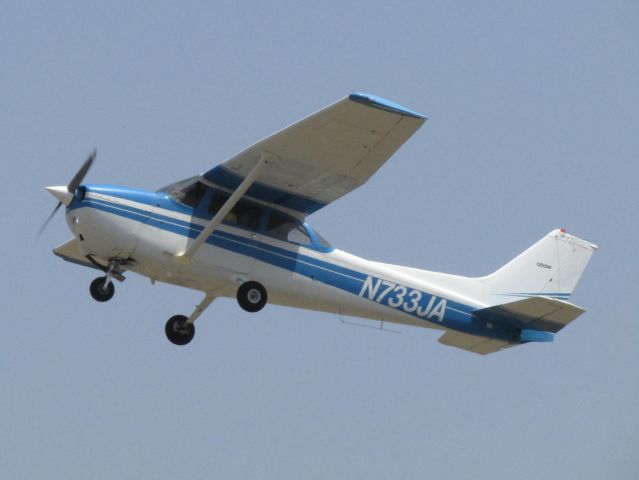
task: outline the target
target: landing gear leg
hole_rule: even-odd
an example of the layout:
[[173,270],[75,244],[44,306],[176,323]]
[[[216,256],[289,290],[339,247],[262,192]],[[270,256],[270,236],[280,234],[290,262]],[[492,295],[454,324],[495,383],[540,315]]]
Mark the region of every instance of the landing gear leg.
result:
[[212,294],[207,294],[206,296],[189,317],[182,315],[175,315],[168,320],[165,326],[165,332],[169,341],[176,345],[186,345],[193,339],[195,332],[194,322],[214,300],[216,296]]

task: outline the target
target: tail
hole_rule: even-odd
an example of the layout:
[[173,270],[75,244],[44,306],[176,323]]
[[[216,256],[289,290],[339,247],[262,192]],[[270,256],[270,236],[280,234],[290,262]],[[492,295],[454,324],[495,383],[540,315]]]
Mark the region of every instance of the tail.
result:
[[514,259],[490,275],[476,279],[482,286],[485,302],[492,305],[472,312],[479,318],[485,320],[491,329],[496,325],[512,333],[511,339],[488,335],[475,335],[449,330],[438,340],[442,343],[480,354],[492,353],[517,344],[533,342],[548,342],[553,340],[554,335],[584,312],[582,308],[567,302],[597,246],[568,234],[562,228],[551,232]]
[[494,297],[495,303],[506,303],[504,297],[517,297],[511,300],[540,296],[544,296],[564,300],[569,298],[588,263],[597,246],[588,242],[566,233],[564,229],[558,229],[551,232],[518,256],[495,272],[479,279],[483,283],[486,296]]

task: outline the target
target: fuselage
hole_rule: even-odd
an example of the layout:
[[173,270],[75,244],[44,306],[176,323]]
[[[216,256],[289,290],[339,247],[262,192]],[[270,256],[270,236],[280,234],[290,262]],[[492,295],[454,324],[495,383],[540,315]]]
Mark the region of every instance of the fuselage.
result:
[[[103,185],[82,186],[67,208],[67,221],[84,254],[107,260],[118,259],[123,261],[127,269],[156,281],[174,284],[221,296],[233,297],[239,285],[248,280],[258,281],[267,288],[269,303],[436,329],[449,329],[482,336],[512,341],[516,333],[480,320],[473,312],[486,306],[481,297],[479,286],[468,279],[369,261],[332,247],[309,225],[266,204],[249,203],[219,226],[190,260],[182,260],[177,256],[197,237],[214,213],[215,188],[202,192],[196,203],[178,199],[164,191],[153,192]],[[468,288],[455,290],[460,281]]]

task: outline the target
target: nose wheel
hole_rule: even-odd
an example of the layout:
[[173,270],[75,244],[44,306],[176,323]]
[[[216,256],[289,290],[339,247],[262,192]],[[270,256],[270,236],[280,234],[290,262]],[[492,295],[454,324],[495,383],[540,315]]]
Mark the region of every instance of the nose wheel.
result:
[[122,282],[124,278],[120,270],[121,260],[114,259],[109,261],[109,265],[105,272],[105,277],[99,277],[93,280],[90,285],[90,293],[93,299],[99,302],[105,302],[109,300],[113,297],[115,290],[112,279],[115,278]]
[[90,293],[93,299],[99,302],[105,302],[109,300],[113,297],[115,290],[113,283],[108,277],[98,277],[91,282],[90,287]]

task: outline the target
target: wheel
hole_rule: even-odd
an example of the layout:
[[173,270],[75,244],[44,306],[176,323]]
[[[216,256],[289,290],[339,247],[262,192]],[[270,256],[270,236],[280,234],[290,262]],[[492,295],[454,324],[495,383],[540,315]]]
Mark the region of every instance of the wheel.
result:
[[249,281],[244,283],[238,288],[237,297],[238,302],[241,308],[249,312],[256,312],[262,309],[267,302],[267,292],[263,285],[254,281]]
[[193,339],[195,332],[195,328],[193,323],[187,324],[187,317],[183,315],[175,315],[168,320],[165,327],[165,332],[169,341],[176,345],[186,345]]
[[99,302],[105,302],[109,300],[113,297],[115,290],[113,282],[109,282],[105,289],[106,277],[98,277],[91,282],[90,287],[90,291],[92,298]]

